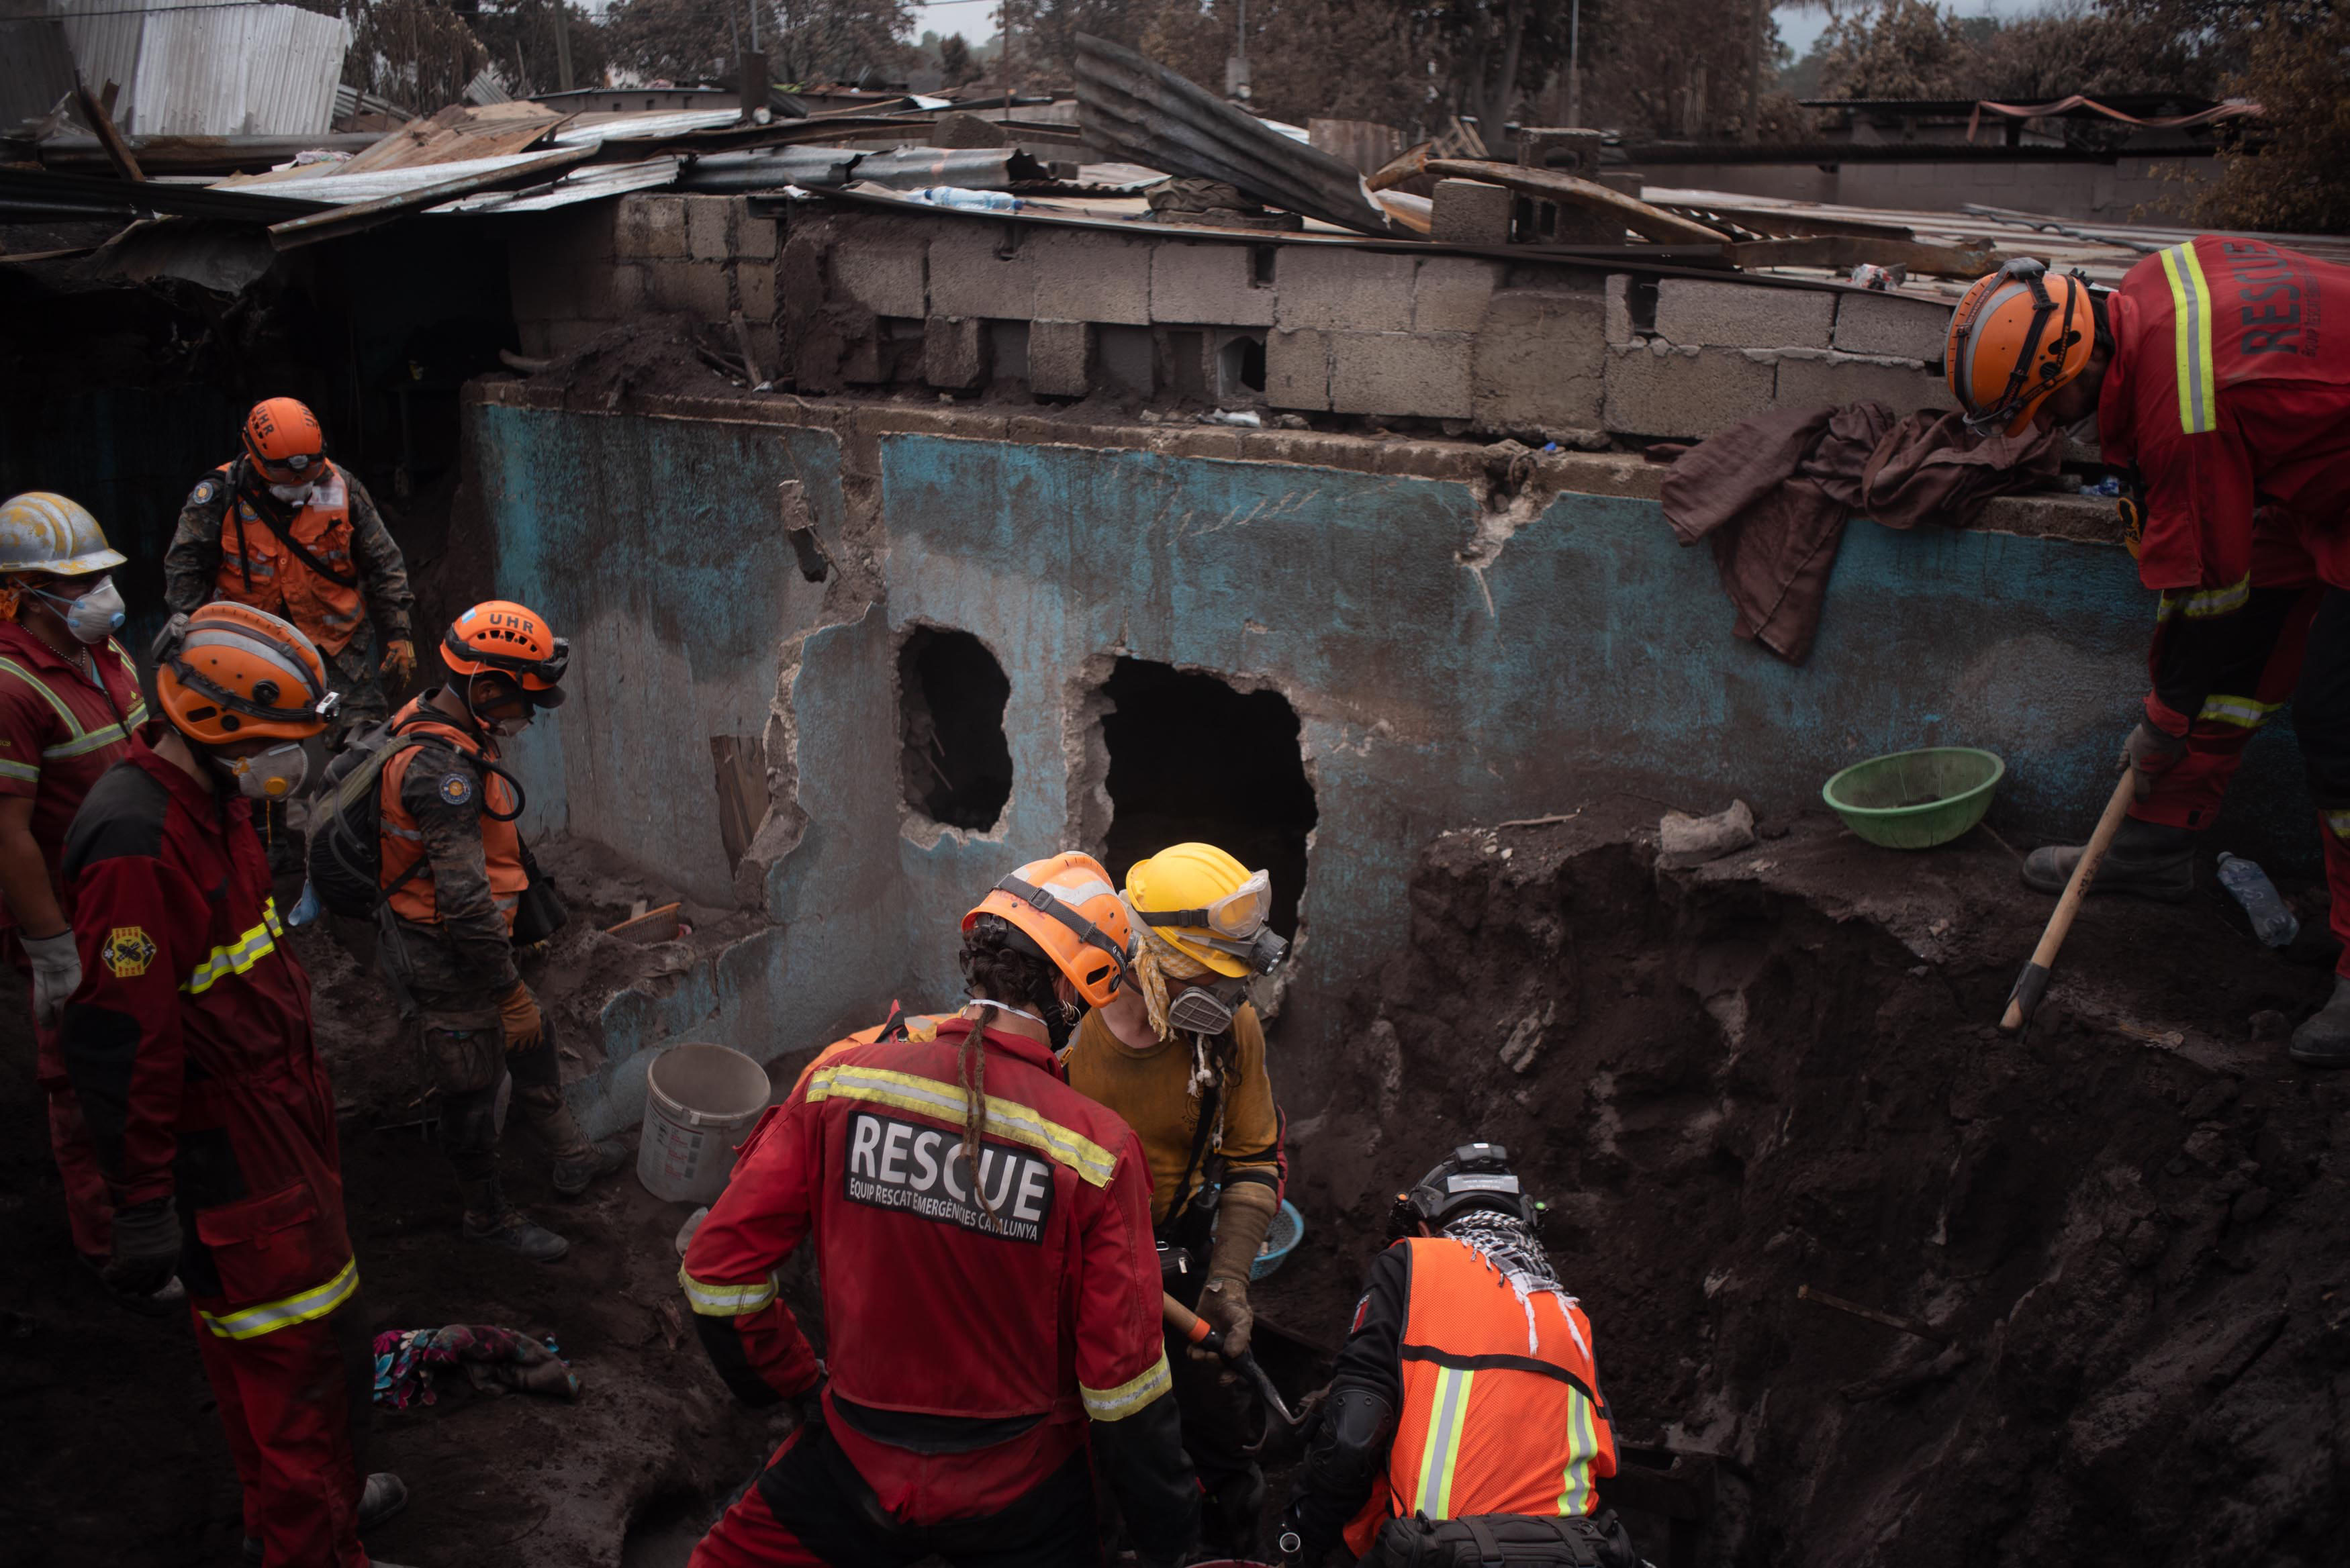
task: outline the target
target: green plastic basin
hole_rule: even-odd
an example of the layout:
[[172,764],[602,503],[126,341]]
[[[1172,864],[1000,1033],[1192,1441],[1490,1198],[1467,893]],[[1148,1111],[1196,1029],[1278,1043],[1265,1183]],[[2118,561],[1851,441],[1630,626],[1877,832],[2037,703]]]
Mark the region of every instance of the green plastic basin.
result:
[[1979,749],[1945,747],[1891,753],[1859,763],[1835,774],[1823,788],[1824,800],[1856,834],[1873,844],[1897,849],[1926,849],[1955,840],[1982,819],[2005,769],[1997,754]]

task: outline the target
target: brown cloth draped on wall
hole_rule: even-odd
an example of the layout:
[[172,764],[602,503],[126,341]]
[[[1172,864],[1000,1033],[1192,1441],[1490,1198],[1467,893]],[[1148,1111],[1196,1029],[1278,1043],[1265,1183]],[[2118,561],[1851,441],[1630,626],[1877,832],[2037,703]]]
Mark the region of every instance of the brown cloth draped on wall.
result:
[[1668,519],[1683,545],[1707,540],[1737,616],[1736,633],[1759,641],[1788,661],[1801,663],[1810,651],[1843,530],[1856,511],[1901,530],[1929,521],[1964,527],[1998,494],[2046,487],[2060,472],[2064,432],[2036,428],[2021,438],[1971,436],[1957,413],[1923,410],[1898,420],[1886,404],[1866,401],[1836,408],[1780,411],[1748,419],[1681,452],[1663,482],[1662,501]]

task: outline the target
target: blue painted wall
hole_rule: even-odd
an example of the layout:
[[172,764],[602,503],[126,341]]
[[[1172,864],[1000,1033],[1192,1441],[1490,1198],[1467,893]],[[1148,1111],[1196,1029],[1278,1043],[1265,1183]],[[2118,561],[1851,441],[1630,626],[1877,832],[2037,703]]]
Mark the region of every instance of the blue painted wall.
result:
[[495,528],[495,591],[539,609],[572,644],[571,700],[518,746],[517,768],[530,796],[526,830],[561,825],[608,846],[705,904],[732,905],[733,885],[713,802],[712,736],[759,737],[766,728],[785,640],[815,620],[823,590],[802,581],[784,538],[775,491],[779,481],[803,480],[820,521],[837,527],[840,503],[837,446],[827,434],[776,427],[535,413],[491,405],[472,408],[484,511]]
[[[1561,810],[1613,787],[1707,811],[1742,795],[1765,815],[1812,808],[1829,773],[1877,753],[1939,742],[1989,746],[2009,761],[1998,818],[2026,832],[2084,829],[2107,793],[2112,757],[2135,712],[2152,606],[2118,548],[1978,533],[1849,531],[1813,658],[1798,670],[1737,639],[1708,553],[1679,549],[1652,502],[1559,495],[1477,573],[1459,561],[1480,523],[1475,498],[1455,483],[1133,452],[897,434],[881,439],[887,598],[854,622],[813,631],[788,681],[806,836],[771,873],[767,898],[780,927],[744,944],[713,981],[653,1003],[625,998],[607,1022],[618,1052],[681,1033],[725,1040],[763,1057],[806,1048],[880,1016],[893,996],[917,1006],[952,1000],[955,918],[1009,865],[1055,849],[1077,815],[1067,762],[1087,659],[1118,652],[1277,685],[1296,707],[1319,810],[1284,1035],[1299,1049],[1333,1018],[1334,999],[1398,950],[1411,861],[1430,836],[1451,827]],[[837,484],[825,437],[680,422],[484,409],[483,462],[508,476],[491,502],[503,548],[569,597],[562,615],[654,642],[695,671],[724,670],[729,702],[813,607],[782,566],[762,488],[782,473],[776,446]],[[1008,672],[1013,794],[997,829],[976,837],[908,823],[898,789],[895,641],[917,621],[967,628],[989,645]],[[620,738],[670,731],[664,691],[641,686],[601,699],[594,723],[559,720],[561,792],[576,832],[630,820],[609,783],[627,769],[673,804],[667,844],[706,833],[707,761],[688,734],[627,762],[597,753]],[[2224,833],[2256,854],[2308,861],[2307,815],[2290,742],[2275,734],[2258,742]],[[758,567],[730,593],[697,565],[663,577],[647,546],[613,544],[617,514],[691,489],[707,550]],[[553,483],[574,500],[564,507],[523,499],[526,483]],[[583,528],[612,565],[578,570]]]

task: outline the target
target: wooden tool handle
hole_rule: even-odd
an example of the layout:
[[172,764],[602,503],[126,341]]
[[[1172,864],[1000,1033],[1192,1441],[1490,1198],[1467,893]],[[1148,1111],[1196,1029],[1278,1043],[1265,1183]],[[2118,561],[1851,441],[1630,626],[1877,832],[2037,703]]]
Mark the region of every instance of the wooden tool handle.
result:
[[1162,1293],[1162,1314],[1165,1323],[1188,1345],[1203,1345],[1220,1337],[1211,1324],[1186,1307],[1170,1294]]
[[2033,955],[2011,998],[2001,1025],[2003,1032],[2015,1033],[2029,1020],[2086,892],[2135,795],[2138,774],[2130,766],[2123,774],[2074,870]]

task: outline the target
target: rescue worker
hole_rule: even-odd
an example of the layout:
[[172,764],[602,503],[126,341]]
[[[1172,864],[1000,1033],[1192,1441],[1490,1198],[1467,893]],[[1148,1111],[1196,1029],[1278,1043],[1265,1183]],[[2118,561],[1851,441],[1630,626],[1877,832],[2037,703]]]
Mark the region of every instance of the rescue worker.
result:
[[[1070,1085],[1114,1110],[1140,1137],[1152,1174],[1152,1218],[1165,1290],[1222,1333],[1227,1355],[1247,1351],[1254,1319],[1248,1298],[1252,1270],[1278,1206],[1283,1178],[1281,1121],[1269,1079],[1263,1028],[1246,992],[1249,977],[1274,968],[1286,944],[1264,924],[1271,907],[1270,878],[1211,845],[1184,842],[1133,864],[1125,877],[1125,905],[1138,937],[1135,983],[1083,1019],[1064,1061]],[[1185,1345],[1170,1334],[1169,1342],[1185,1445],[1206,1490],[1205,1534],[1209,1547],[1238,1558],[1252,1552],[1265,1491],[1262,1469],[1245,1450],[1254,1418],[1216,1353]]]
[[[796,1401],[806,1417],[694,1552],[691,1568],[909,1565],[936,1553],[952,1563],[1045,1568],[1100,1561],[1091,1469],[1107,1481],[1145,1563],[1181,1562],[1195,1540],[1198,1489],[1181,1449],[1148,1225],[1149,1170],[1136,1136],[1110,1112],[1061,1082],[1047,1021],[1112,1001],[1131,981],[1131,931],[1105,871],[1086,855],[1066,853],[1020,867],[964,917],[961,963],[972,1000],[926,1040],[884,1038],[829,1054],[744,1140],[731,1181],[688,1246],[680,1277],[714,1367],[746,1405]],[[828,1377],[775,1289],[776,1270],[812,1232],[829,1344]]]
[[[2197,835],[2212,823],[2250,736],[2289,700],[2319,821],[2335,934],[2350,939],[2350,336],[2320,325],[2350,319],[2350,271],[2258,239],[2199,236],[2139,261],[2110,294],[2023,259],[1975,284],[1953,315],[1947,357],[1949,381],[1976,429],[2020,432],[2037,417],[2067,426],[2095,415],[2106,462],[2135,471],[2122,507],[2143,585],[2162,594],[2149,659],[2153,686],[2124,752],[2137,773],[2138,796],[2098,870],[2093,889],[2178,900],[2190,892]],[[2330,1001],[2292,1037],[2292,1058],[2310,1065],[2350,1066],[2350,944],[2345,945]],[[2035,850],[2024,866],[2028,885],[2060,892],[2082,851],[2069,846]]]
[[[184,615],[209,602],[238,602],[285,618],[302,630],[328,660],[330,679],[342,696],[341,731],[380,721],[390,710],[386,686],[404,691],[418,666],[411,623],[413,600],[403,557],[359,479],[326,458],[321,426],[307,406],[291,398],[272,398],[255,405],[243,426],[241,452],[197,483],[184,504],[164,558],[165,597],[170,609]],[[299,869],[300,852],[287,830],[285,802],[264,803],[262,826],[276,870]]]
[[534,610],[509,601],[488,601],[466,610],[446,631],[440,653],[453,680],[411,701],[392,721],[395,735],[430,737],[389,757],[380,777],[380,874],[390,918],[378,952],[388,975],[421,1014],[424,1063],[439,1093],[442,1141],[459,1185],[464,1236],[546,1263],[565,1256],[570,1243],[506,1202],[497,1173],[497,1099],[501,1084],[511,1075],[513,1108],[546,1146],[556,1191],[573,1197],[627,1158],[622,1144],[590,1142],[564,1101],[556,1049],[532,990],[516,965],[515,915],[532,877],[515,822],[524,804],[511,775],[500,766],[501,744],[519,735],[539,712],[561,706],[569,648]]
[[[1516,1547],[1508,1561],[1639,1568],[1640,1559],[1613,1512],[1600,1510],[1595,1483],[1617,1472],[1617,1445],[1611,1414],[1598,1390],[1590,1321],[1562,1284],[1534,1232],[1536,1212],[1500,1145],[1464,1144],[1398,1199],[1389,1224],[1398,1240],[1375,1260],[1281,1524],[1284,1564],[1318,1565],[1342,1540],[1350,1560],[1388,1568],[1452,1556],[1413,1556],[1413,1542],[1469,1545],[1479,1529]],[[1550,1546],[1555,1555],[1519,1555]]]
[[263,849],[245,815],[224,809],[230,798],[282,798],[305,774],[304,740],[323,730],[336,709],[322,655],[289,623],[244,606],[209,606],[168,628],[155,648],[156,693],[165,721],[140,727],[126,755],[90,789],[66,837],[61,873],[71,890],[82,979],[63,1010],[59,1050],[86,1116],[114,1207],[107,1282],[133,1298],[150,1294],[176,1270],[187,1282],[199,1348],[244,1491],[244,1526],[266,1566],[366,1568],[359,1534],[406,1501],[396,1476],[360,1477],[373,1373],[367,1328],[353,1303],[359,1281],[344,1217],[333,1092],[315,1049],[309,979],[283,940]]
[[[110,1204],[84,1121],[57,1053],[56,1029],[65,1001],[81,982],[80,961],[69,919],[69,894],[57,878],[67,830],[89,787],[130,750],[130,732],[147,717],[135,664],[113,637],[125,617],[110,572],[126,559],[109,546],[94,515],[64,495],[33,491],[0,503],[0,931],[32,994],[36,1081],[47,1097],[51,1146],[63,1182],[69,1231],[78,1256],[94,1271],[105,1265],[110,1250]],[[153,1297],[123,1303],[158,1314],[176,1310],[185,1294],[174,1277]]]

